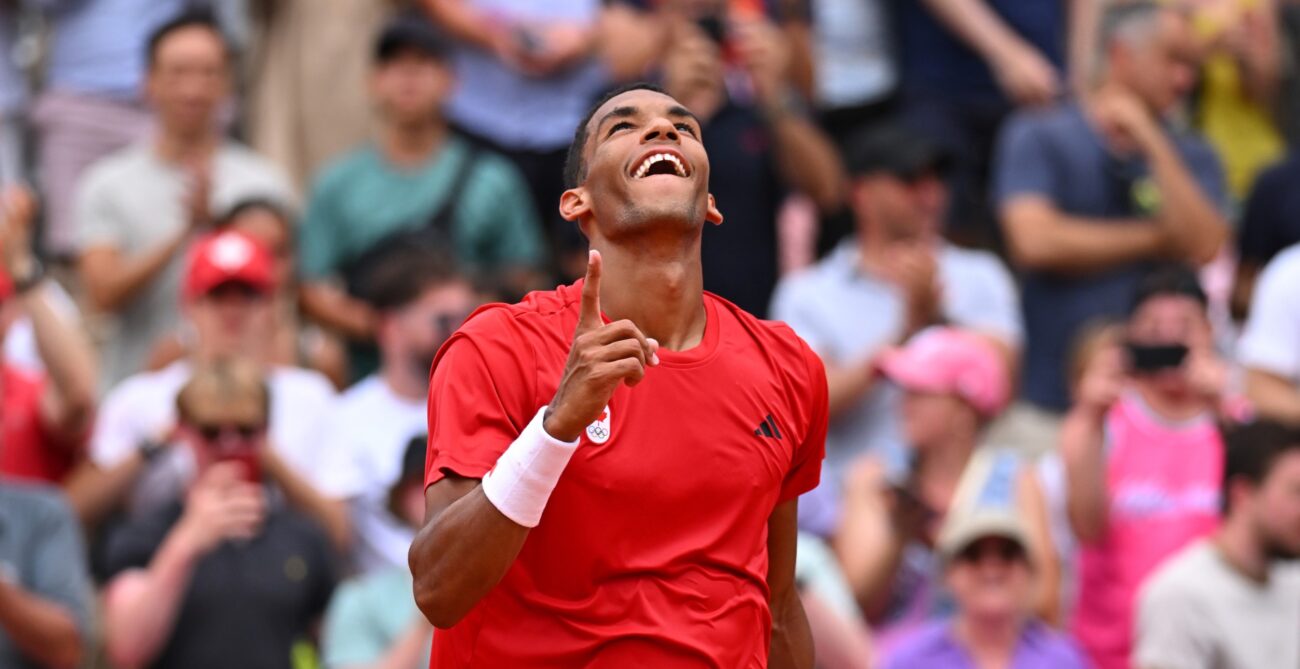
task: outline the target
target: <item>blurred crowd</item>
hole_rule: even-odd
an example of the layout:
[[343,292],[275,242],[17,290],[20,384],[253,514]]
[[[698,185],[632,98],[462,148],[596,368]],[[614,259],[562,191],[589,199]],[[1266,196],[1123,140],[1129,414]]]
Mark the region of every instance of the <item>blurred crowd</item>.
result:
[[757,315],[787,322],[825,361],[832,415],[821,486],[801,499],[798,579],[821,668],[1300,668],[1300,141],[1300,1],[1272,0],[0,0],[0,668],[412,668],[426,665],[432,629],[415,608],[405,555],[422,517],[428,371],[441,344],[476,307],[576,279],[585,267],[586,239],[557,213],[560,193],[581,179],[565,162],[578,123],[601,93],[627,81],[653,80],[700,118],[722,225],[703,230],[704,287]]

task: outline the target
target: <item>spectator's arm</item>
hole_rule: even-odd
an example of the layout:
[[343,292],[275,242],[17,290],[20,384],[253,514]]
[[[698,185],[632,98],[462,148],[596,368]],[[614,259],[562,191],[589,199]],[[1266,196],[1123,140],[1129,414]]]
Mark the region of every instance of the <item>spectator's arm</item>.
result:
[[299,295],[300,306],[308,317],[325,327],[334,330],[355,341],[368,341],[373,339],[378,318],[374,311],[368,304],[349,295],[342,290],[325,282],[306,281],[301,285]]
[[82,634],[73,616],[63,607],[25,590],[0,578],[0,630],[20,652],[40,665],[56,669],[74,669],[80,665],[84,649]]
[[1176,241],[1175,252],[1179,259],[1199,265],[1212,261],[1228,238],[1229,226],[1216,205],[1189,171],[1178,151],[1162,131],[1141,134],[1139,138],[1154,180],[1161,194],[1161,206],[1155,218],[1166,232],[1166,238]]
[[326,533],[335,549],[340,553],[347,553],[351,542],[351,525],[348,513],[346,500],[328,498],[300,476],[271,448],[264,448],[261,452],[261,463],[270,479],[274,481],[284,493],[288,503],[316,521]]
[[1052,539],[1049,514],[1043,489],[1037,478],[1035,467],[1026,466],[1018,480],[1020,500],[1023,506],[1032,557],[1035,568],[1035,577],[1039,584],[1036,590],[1037,604],[1034,610],[1040,618],[1052,625],[1061,625],[1060,587],[1061,577],[1060,565]]
[[1246,393],[1259,415],[1292,425],[1300,426],[1300,390],[1293,381],[1261,369],[1248,369],[1246,375]]
[[50,381],[42,401],[43,418],[47,429],[67,443],[82,443],[91,425],[96,401],[97,363],[93,347],[84,332],[64,321],[52,308],[46,291],[48,287],[43,284],[24,294],[21,299],[24,310],[31,321],[37,349]]
[[95,245],[88,248],[81,254],[79,261],[80,278],[92,306],[103,312],[116,312],[131,302],[151,283],[156,280],[176,255],[186,247],[190,233],[186,230],[169,237],[137,255],[125,258],[117,247],[109,245]]
[[966,44],[985,61],[1009,96],[1021,104],[1045,104],[1051,101],[1058,91],[1055,69],[1038,50],[1019,35],[983,0],[921,0],[931,13],[960,40]]
[[842,366],[826,363],[826,370],[828,386],[828,398],[829,412],[832,419],[854,408],[859,400],[873,388],[878,377],[872,360]]
[[169,534],[147,569],[124,572],[109,583],[104,594],[105,624],[105,643],[108,656],[114,664],[125,669],[135,669],[146,666],[156,657],[170,637],[196,563],[201,558],[201,551],[179,526]]
[[884,608],[892,590],[895,574],[901,562],[903,542],[895,525],[893,512],[885,490],[886,482],[883,467],[872,459],[857,462],[845,478],[841,521],[833,541],[833,547],[841,565],[844,575],[862,610],[869,620],[876,620]]
[[801,598],[812,636],[817,666],[826,669],[866,669],[871,666],[872,649],[869,635],[865,627],[843,616],[815,592],[805,591]]
[[1070,0],[1068,10],[1067,60],[1066,69],[1072,92],[1076,98],[1081,97],[1090,90],[1095,73],[1097,30],[1101,4],[1104,0]]
[[775,508],[768,521],[768,582],[773,623],[769,659],[772,669],[813,669],[813,644],[808,622],[795,582],[795,571],[797,536],[797,498],[781,503]]
[[1100,538],[1107,524],[1107,490],[1105,478],[1104,415],[1077,406],[1068,413],[1061,426],[1060,447],[1067,480],[1067,514],[1073,533],[1082,543],[1090,543]]
[[630,81],[642,78],[662,56],[668,40],[668,23],[656,14],[638,9],[624,2],[610,2],[601,13],[599,31],[603,38],[599,41],[600,55],[613,81]]
[[490,18],[472,8],[470,3],[463,0],[420,0],[422,6],[431,18],[435,22],[452,37],[490,52],[496,52],[503,38],[501,26],[494,25]]
[[1140,220],[1124,221],[1087,219],[1064,214],[1044,195],[1021,195],[1009,199],[1001,208],[1001,216],[1011,256],[1017,264],[1026,269],[1081,274],[1097,272],[1117,266],[1152,258],[1164,252],[1165,236],[1158,224]]
[[89,461],[83,462],[74,469],[64,484],[64,489],[75,514],[85,527],[93,528],[119,508],[148,464],[140,453],[132,453],[118,463],[106,468]]
[[1238,25],[1233,28],[1228,36],[1229,46],[1240,69],[1242,89],[1250,100],[1267,109],[1274,105],[1282,75],[1282,53],[1277,22],[1277,8],[1275,0],[1259,0],[1238,16]]

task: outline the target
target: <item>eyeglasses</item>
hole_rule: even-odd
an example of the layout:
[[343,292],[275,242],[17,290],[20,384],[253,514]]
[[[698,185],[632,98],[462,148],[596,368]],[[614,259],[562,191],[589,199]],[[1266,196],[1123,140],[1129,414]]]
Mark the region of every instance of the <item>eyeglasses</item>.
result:
[[989,557],[995,557],[1003,563],[1022,561],[1027,558],[1024,548],[1019,543],[1004,539],[980,540],[967,546],[957,556],[957,561],[972,564],[977,564]]

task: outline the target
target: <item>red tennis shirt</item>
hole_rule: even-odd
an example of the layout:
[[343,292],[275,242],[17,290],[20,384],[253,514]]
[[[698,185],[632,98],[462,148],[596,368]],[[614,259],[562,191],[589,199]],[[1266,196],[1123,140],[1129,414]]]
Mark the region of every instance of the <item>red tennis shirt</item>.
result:
[[[720,298],[705,293],[706,329],[700,345],[682,352],[659,350],[660,361],[636,387],[619,386],[601,419],[588,427],[542,514],[504,578],[459,624],[435,633],[431,667],[717,667],[729,669],[766,666],[771,626],[767,580],[767,521],[777,505],[817,486],[828,418],[826,377],[821,361],[786,325],[759,320]],[[449,472],[480,479],[557,390],[578,318],[581,282],[549,292],[532,293],[518,305],[490,305],[477,311],[440,351],[432,372],[426,483],[433,484]]]

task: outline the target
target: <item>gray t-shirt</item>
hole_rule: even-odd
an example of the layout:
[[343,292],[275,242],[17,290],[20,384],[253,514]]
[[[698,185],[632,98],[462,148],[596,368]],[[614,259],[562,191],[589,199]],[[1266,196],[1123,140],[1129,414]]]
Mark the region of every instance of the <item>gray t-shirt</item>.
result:
[[[782,280],[774,293],[771,316],[789,324],[829,366],[862,363],[881,348],[896,344],[906,325],[904,296],[892,284],[864,273],[860,268],[857,239],[848,239],[820,264]],[[899,423],[901,393],[890,384],[882,384],[832,420],[828,431],[825,467],[821,486],[806,496],[800,506],[801,527],[816,534],[825,534],[833,527],[838,497],[838,475],[854,457],[871,451],[883,461],[890,477],[899,478],[909,462]],[[938,252],[938,273],[941,286],[943,315],[953,324],[988,333],[1017,348],[1023,333],[1013,279],[997,258],[989,253],[944,246]]]
[[[62,607],[73,616],[84,642],[90,643],[93,594],[80,529],[69,506],[57,489],[6,482],[0,483],[0,579],[11,580],[28,593]],[[38,669],[42,666],[22,656],[4,630],[0,627],[0,667],[7,669]]]
[[[92,247],[111,246],[127,257],[140,254],[186,227],[185,204],[189,186],[186,170],[158,159],[150,143],[139,143],[107,157],[90,168],[77,190],[75,206],[78,247],[83,251]],[[186,255],[178,252],[159,276],[109,319],[101,353],[101,395],[123,378],[141,370],[149,351],[161,336],[172,333],[179,319],[180,293]],[[218,149],[213,161],[210,208],[215,215],[245,199],[262,198],[291,205],[296,201],[288,179],[280,169],[243,146],[229,142]]]
[[1300,667],[1300,565],[1278,563],[1272,570],[1267,585],[1257,584],[1231,568],[1209,540],[1200,540],[1169,559],[1148,580],[1140,594],[1133,662],[1138,669],[1254,669]]

